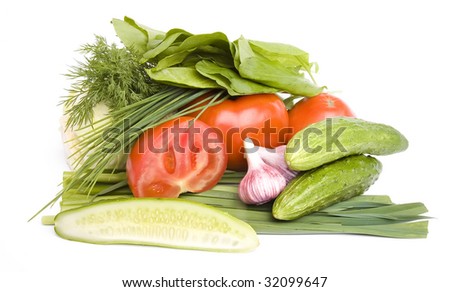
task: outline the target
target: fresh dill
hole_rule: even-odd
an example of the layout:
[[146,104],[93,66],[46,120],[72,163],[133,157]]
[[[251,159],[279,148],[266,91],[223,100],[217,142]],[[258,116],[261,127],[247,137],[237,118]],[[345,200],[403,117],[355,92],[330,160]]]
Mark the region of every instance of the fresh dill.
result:
[[118,47],[115,43],[109,44],[104,37],[96,36],[95,43],[82,45],[78,51],[84,56],[84,61],[77,61],[77,65],[70,67],[69,72],[64,75],[73,81],[68,91],[68,95],[64,97],[62,103],[68,119],[66,127],[71,128],[80,127],[86,124],[92,124],[93,119],[94,107],[100,103],[104,103],[112,111],[118,110],[152,95],[166,86],[159,83],[153,82],[145,71],[145,68],[149,68],[151,64],[140,64],[134,54],[126,48]]

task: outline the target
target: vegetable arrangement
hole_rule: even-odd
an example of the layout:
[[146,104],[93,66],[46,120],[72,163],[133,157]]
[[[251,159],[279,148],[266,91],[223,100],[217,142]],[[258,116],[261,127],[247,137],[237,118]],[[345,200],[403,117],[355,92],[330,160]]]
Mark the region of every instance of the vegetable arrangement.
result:
[[55,216],[42,216],[42,223],[54,226],[56,233],[66,239],[99,244],[136,244],[211,251],[242,252],[255,249],[259,243],[257,234],[349,233],[400,238],[424,238],[427,234],[426,207],[421,203],[394,204],[388,196],[364,194],[381,173],[382,165],[376,156],[393,154],[408,149],[408,140],[393,127],[356,118],[349,106],[337,97],[325,92],[314,80],[315,64],[310,62],[308,53],[290,45],[249,40],[243,37],[231,42],[224,33],[194,34],[178,28],[163,32],[149,28],[125,16],[124,20],[113,19],[112,24],[124,47],[108,44],[104,38],[97,36],[95,44],[87,44],[80,49],[86,60],[71,68],[67,76],[74,80],[68,95],[62,102],[65,110],[63,125],[72,170],[64,173],[62,190],[32,218],[59,201],[61,211]]

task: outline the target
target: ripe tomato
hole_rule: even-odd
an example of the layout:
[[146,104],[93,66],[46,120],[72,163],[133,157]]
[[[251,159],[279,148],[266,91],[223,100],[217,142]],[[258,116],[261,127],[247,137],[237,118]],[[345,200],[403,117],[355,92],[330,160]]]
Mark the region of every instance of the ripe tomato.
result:
[[207,190],[216,185],[225,171],[227,163],[226,149],[220,131],[214,129],[200,121],[195,121],[190,117],[182,117],[167,122],[146,131],[140,136],[130,152],[126,167],[129,185],[135,197],[175,197],[184,192],[199,192]]
[[355,117],[352,111],[346,103],[337,97],[327,93],[322,93],[318,95],[310,98],[305,98],[299,101],[289,112],[289,125],[292,130],[288,136],[289,140],[296,133],[309,125],[320,121],[329,117],[341,116],[350,117]]
[[288,131],[288,114],[285,106],[281,99],[275,94],[255,94],[253,95],[241,96],[234,99],[228,99],[217,105],[207,108],[198,119],[212,127],[217,128],[222,132],[227,149],[228,159],[227,169],[241,171],[247,169],[247,163],[244,155],[243,140],[247,137],[251,138],[255,144],[261,146],[269,148],[273,148],[286,143],[286,131]]

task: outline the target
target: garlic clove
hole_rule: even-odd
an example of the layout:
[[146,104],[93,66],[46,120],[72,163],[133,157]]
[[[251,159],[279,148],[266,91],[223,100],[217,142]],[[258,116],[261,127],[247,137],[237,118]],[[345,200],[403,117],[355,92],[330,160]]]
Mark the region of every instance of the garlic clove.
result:
[[272,149],[261,147],[257,147],[256,151],[265,163],[273,167],[279,171],[285,178],[287,182],[288,182],[297,176],[298,172],[290,169],[285,161],[285,157],[286,145],[282,145]]
[[263,163],[260,167],[249,170],[240,183],[239,188],[239,198],[245,203],[258,205],[266,203],[276,198],[286,186],[286,179],[281,173],[274,168]]

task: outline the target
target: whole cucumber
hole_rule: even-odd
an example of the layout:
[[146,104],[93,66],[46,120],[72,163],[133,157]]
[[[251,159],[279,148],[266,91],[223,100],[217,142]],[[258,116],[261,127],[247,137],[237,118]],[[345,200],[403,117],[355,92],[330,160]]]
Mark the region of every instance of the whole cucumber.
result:
[[377,180],[382,168],[382,164],[374,157],[362,155],[352,155],[335,161],[312,170],[306,172],[292,180],[275,200],[272,209],[273,216],[278,219],[283,220],[293,220],[320,210],[331,205],[351,198],[362,194]]
[[396,129],[388,125],[370,122],[355,118],[343,117],[334,117],[315,123],[296,133],[288,143],[286,149],[285,159],[289,168],[298,171],[302,171],[309,170],[346,156],[358,154],[383,155],[387,155],[403,151],[408,148],[408,140]]

